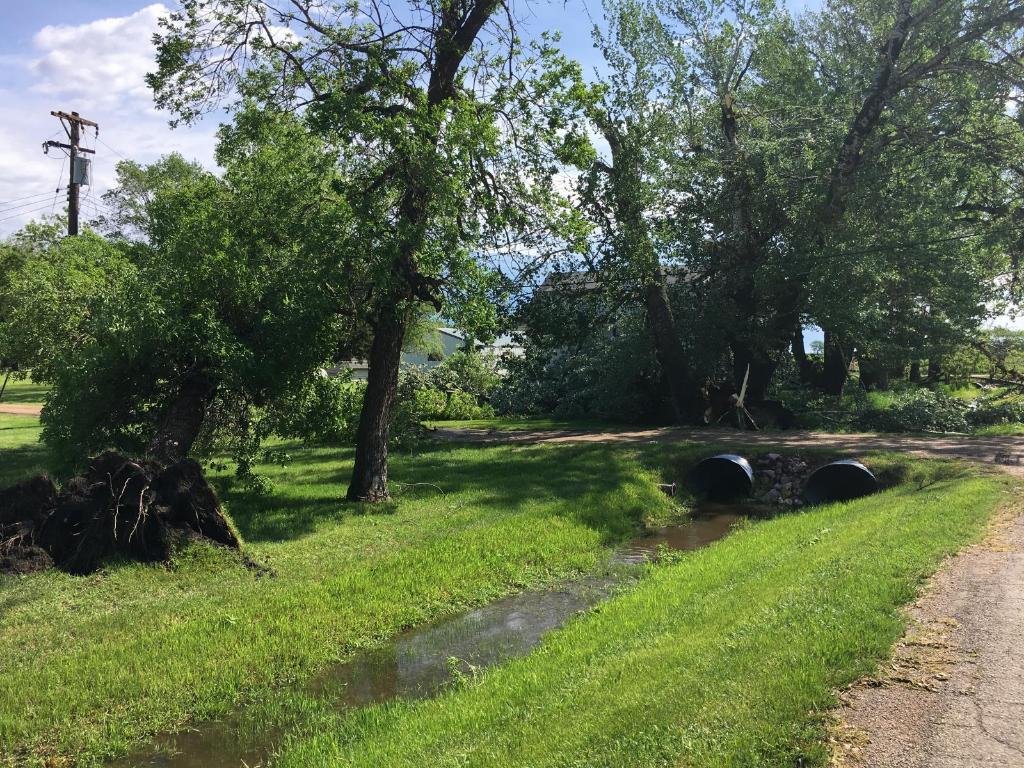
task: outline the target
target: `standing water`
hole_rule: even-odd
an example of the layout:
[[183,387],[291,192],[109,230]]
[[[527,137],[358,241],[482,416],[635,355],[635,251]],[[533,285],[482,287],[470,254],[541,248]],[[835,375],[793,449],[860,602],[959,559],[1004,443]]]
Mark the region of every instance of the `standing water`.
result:
[[[529,653],[548,632],[561,626],[575,615],[608,598],[629,575],[589,577],[562,584],[561,589],[525,592],[402,634],[381,648],[361,652],[349,661],[329,667],[309,683],[308,692],[342,711],[398,698],[416,699],[434,696],[457,676]],[[145,765],[166,768],[231,768],[263,766],[284,735],[273,728],[254,739],[241,737],[238,718],[202,723],[187,731],[157,736],[145,749],[109,764],[114,768],[140,768]],[[618,549],[612,556],[612,564],[634,566],[655,559],[660,548],[679,551],[695,550],[724,537],[743,516],[736,504],[701,508],[700,513],[683,524],[658,528]]]

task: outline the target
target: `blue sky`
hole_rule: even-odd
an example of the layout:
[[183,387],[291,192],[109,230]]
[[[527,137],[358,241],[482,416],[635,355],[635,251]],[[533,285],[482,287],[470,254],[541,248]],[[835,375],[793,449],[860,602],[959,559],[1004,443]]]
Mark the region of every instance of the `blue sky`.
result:
[[[150,40],[158,19],[175,2],[148,3],[143,0],[0,0],[0,155],[0,237],[13,232],[31,218],[64,208],[66,168],[59,150],[45,156],[40,148],[43,140],[64,138],[57,120],[49,115],[50,110],[76,111],[100,124],[99,141],[87,136],[85,145],[98,151],[93,160],[93,185],[83,191],[83,213],[95,213],[102,204],[100,196],[113,181],[115,165],[122,156],[148,163],[173,150],[212,167],[216,115],[198,126],[170,130],[166,115],[156,112],[143,79],[154,57]],[[564,49],[591,70],[599,59],[590,42],[591,14],[600,17],[600,0],[572,0],[568,2],[537,0],[516,6],[526,35],[536,35],[547,29],[560,31]],[[791,8],[796,11],[817,0],[791,0]]]
[[[155,110],[143,79],[153,62],[151,39],[159,18],[176,0],[152,3],[141,0],[0,0],[0,238],[18,229],[30,219],[66,208],[66,166],[59,151],[44,156],[40,144],[49,138],[64,139],[58,121],[49,114],[50,110],[76,111],[100,124],[99,139],[87,134],[85,145],[95,149],[92,186],[83,190],[83,212],[87,216],[101,209],[100,195],[113,183],[115,165],[122,157],[148,163],[173,150],[213,168],[214,134],[219,117],[214,115],[198,126],[170,130],[166,115]],[[520,0],[517,5],[523,35],[535,36],[544,30],[559,30],[563,49],[592,71],[599,58],[590,41],[591,17],[599,18],[602,0],[534,0],[528,4]],[[821,0],[787,0],[794,14],[819,6]],[[1024,326],[1024,318],[1013,324]],[[821,337],[816,333],[806,341]]]

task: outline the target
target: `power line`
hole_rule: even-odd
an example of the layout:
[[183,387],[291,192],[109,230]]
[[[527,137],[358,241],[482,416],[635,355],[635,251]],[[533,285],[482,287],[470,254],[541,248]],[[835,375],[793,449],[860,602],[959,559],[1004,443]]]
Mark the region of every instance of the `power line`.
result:
[[[843,250],[832,252],[836,256],[843,256],[866,255],[876,253],[888,253],[916,247],[941,244],[958,241],[991,234],[989,230],[980,230],[936,239],[896,243],[886,246],[879,245],[857,250]],[[1021,231],[1015,227],[1012,231]]]
[[9,213],[24,208],[35,206],[46,202],[45,198],[25,203],[5,209],[0,210],[0,214]]
[[34,195],[28,195],[18,198],[14,198],[10,200],[4,201],[0,201],[0,206],[5,206],[11,203],[18,202],[22,200],[27,200],[32,198],[41,197],[47,197],[52,193],[47,192],[32,194]]
[[45,204],[40,208],[33,210],[25,211],[14,215],[3,218],[0,218],[0,222],[8,221],[8,220],[30,215],[36,213],[47,210],[50,206],[49,204]]
[[103,145],[105,148],[127,161],[130,161],[130,158],[129,158],[102,140],[98,138],[98,134],[95,138],[98,143]]
[[60,181],[63,176],[64,163],[65,163],[67,157],[63,157],[61,162],[61,166],[58,175],[58,180],[53,199],[51,203],[51,211],[50,209],[51,216],[54,212],[58,195],[61,190]]

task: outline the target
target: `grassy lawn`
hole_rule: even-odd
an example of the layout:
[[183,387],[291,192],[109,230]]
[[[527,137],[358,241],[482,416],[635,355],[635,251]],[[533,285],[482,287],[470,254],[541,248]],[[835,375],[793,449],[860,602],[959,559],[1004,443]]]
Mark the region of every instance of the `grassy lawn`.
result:
[[[409,627],[512,592],[601,567],[611,546],[634,533],[641,521],[661,521],[684,511],[653,485],[656,478],[676,479],[712,446],[437,446],[393,460],[396,501],[372,510],[339,502],[350,467],[349,451],[294,447],[291,465],[263,467],[276,486],[263,497],[243,491],[225,473],[214,477],[251,557],[274,570],[271,577],[246,568],[234,553],[201,544],[185,549],[169,567],[119,563],[83,579],[55,572],[0,581],[0,765],[92,765],[129,749],[148,734],[248,705],[247,726],[258,732],[283,724],[292,730],[283,758],[285,765],[652,765],[792,765],[796,753],[819,759],[820,717],[807,712],[830,706],[832,687],[870,669],[898,635],[903,623],[898,610],[943,556],[975,537],[1006,490],[1005,479],[971,475],[954,479],[950,465],[877,457],[872,467],[905,483],[877,497],[752,524],[709,549],[655,568],[639,586],[553,635],[533,655],[492,670],[434,701],[374,707],[343,718],[294,688],[326,665]],[[8,483],[46,465],[33,418],[0,415],[1,482]]]
[[47,455],[45,447],[37,441],[41,430],[37,417],[0,414],[0,487],[5,487],[27,477],[44,472],[47,465]]
[[1012,423],[1008,424],[1000,424],[981,427],[976,429],[972,434],[978,436],[1005,436],[1024,435],[1024,424],[1018,423]]
[[900,610],[944,557],[978,536],[1006,490],[1007,481],[990,477],[942,477],[944,466],[920,470],[917,481],[847,505],[833,505],[750,525],[707,549],[683,556],[677,564],[658,568],[638,587],[549,636],[537,652],[490,671],[435,700],[373,707],[295,735],[282,753],[282,766],[531,766],[780,766],[828,764],[823,723],[825,712],[835,704],[834,689],[872,671],[904,629]]
[[[272,578],[244,568],[236,555],[209,546],[191,546],[168,567],[123,563],[83,579],[55,572],[28,577],[0,577],[0,764],[43,763],[49,755],[74,755],[81,766],[121,752],[148,733],[227,711],[244,701],[267,701],[276,687],[309,677],[316,669],[414,624],[563,576],[596,568],[612,543],[632,535],[644,515],[665,515],[672,507],[633,453],[604,447],[439,447],[393,461],[398,500],[374,511],[340,503],[350,466],[350,453],[334,449],[296,449],[291,466],[266,468],[277,489],[259,498],[233,488],[227,476],[217,478],[224,499],[252,557],[275,570]],[[4,444],[6,482],[31,470],[45,458],[34,443],[17,448],[13,437]],[[26,440],[35,440],[31,420],[0,415],[0,425]],[[7,470],[7,455],[18,455],[19,471]]]
[[[9,380],[0,403],[7,404],[40,404],[44,401],[49,389],[48,385],[37,384],[29,380],[17,380],[13,379]],[[3,381],[3,376],[0,374],[0,385]]]

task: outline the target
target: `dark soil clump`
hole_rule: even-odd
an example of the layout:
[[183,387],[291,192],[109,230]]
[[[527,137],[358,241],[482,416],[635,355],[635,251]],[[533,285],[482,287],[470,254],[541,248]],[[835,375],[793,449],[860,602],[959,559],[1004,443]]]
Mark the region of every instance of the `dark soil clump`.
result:
[[0,572],[26,573],[53,565],[74,574],[90,574],[115,555],[146,562],[167,561],[173,544],[180,534],[199,536],[236,549],[240,545],[198,463],[188,458],[165,467],[146,461],[134,461],[110,451],[92,460],[86,472],[69,480],[58,493],[51,480],[41,475],[0,492]]

